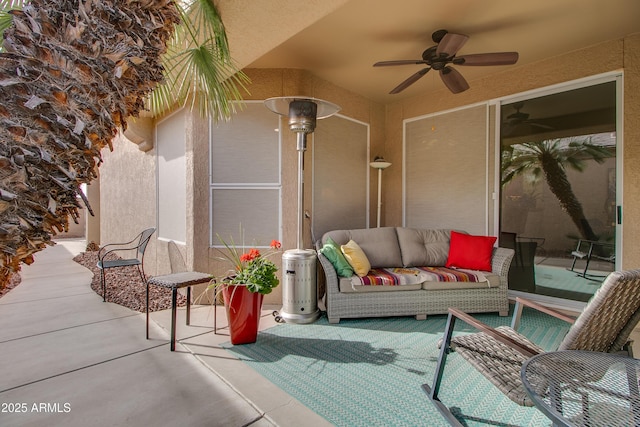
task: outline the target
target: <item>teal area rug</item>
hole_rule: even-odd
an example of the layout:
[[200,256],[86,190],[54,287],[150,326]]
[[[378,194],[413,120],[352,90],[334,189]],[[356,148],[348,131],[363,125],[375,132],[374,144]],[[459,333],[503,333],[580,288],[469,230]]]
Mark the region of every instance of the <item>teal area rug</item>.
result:
[[[225,345],[226,349],[289,394],[337,426],[445,426],[449,425],[421,389],[422,384],[432,382],[438,354],[437,341],[442,337],[447,316],[428,316],[427,321],[418,321],[411,317],[342,320],[338,325],[330,325],[324,317],[312,324],[305,325],[287,324],[278,325],[260,333],[255,344],[237,346]],[[523,408],[512,402],[454,352],[448,359],[440,395],[441,399],[464,425],[525,426],[549,425],[547,418],[535,408]],[[551,317],[525,309],[520,331],[545,348],[555,349],[568,329],[567,324]],[[502,317],[492,314],[482,314],[475,317],[492,326],[509,324],[511,317]],[[459,320],[456,326],[457,333],[467,333],[475,331]]]
[[[536,293],[549,294],[553,296],[565,297],[582,301],[587,301],[601,285],[604,279],[610,272],[589,271],[589,273],[594,280],[587,279],[577,275],[577,273],[562,267],[539,265],[535,265],[535,273]],[[546,292],[540,288],[545,288],[550,291]],[[569,294],[566,296],[561,295],[563,292]],[[555,290],[557,295],[553,294]]]

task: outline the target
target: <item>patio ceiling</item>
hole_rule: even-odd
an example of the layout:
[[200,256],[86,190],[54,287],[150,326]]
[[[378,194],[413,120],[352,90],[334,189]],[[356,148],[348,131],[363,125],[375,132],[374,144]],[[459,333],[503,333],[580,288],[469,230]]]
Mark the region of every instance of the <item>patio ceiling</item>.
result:
[[226,26],[234,58],[241,67],[260,68],[294,68],[305,69],[327,81],[377,102],[387,103],[445,88],[437,73],[432,71],[400,94],[388,95],[389,91],[406,78],[424,67],[419,65],[373,68],[372,64],[380,60],[419,59],[423,50],[433,45],[430,34],[438,28],[469,35],[470,39],[458,53],[463,54],[504,51],[518,51],[521,57],[515,66],[457,67],[474,89],[474,80],[511,68],[528,64],[640,31],[640,3],[636,0],[541,0],[534,1],[492,0],[481,1],[473,0],[441,1],[427,0],[324,0],[320,2],[301,2],[297,0],[219,0],[218,4]]

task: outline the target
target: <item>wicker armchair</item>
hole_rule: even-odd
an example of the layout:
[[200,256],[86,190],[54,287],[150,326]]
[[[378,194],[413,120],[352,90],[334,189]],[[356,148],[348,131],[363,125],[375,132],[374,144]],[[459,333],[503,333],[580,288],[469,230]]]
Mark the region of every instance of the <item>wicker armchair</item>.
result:
[[[528,306],[573,324],[559,346],[557,350],[580,350],[612,353],[625,352],[632,357],[629,336],[640,319],[640,270],[612,272],[606,279],[580,315],[575,319],[549,308],[521,298],[517,298],[511,327],[492,328],[455,308],[449,308],[449,314],[432,385],[425,384],[422,386],[429,398],[452,425],[461,425],[446,405],[441,402],[438,396],[447,356],[452,350],[458,353],[514,402],[522,406],[533,406],[521,380],[521,366],[529,357],[546,351],[517,332],[523,307]],[[456,318],[481,331],[473,334],[452,337]]]

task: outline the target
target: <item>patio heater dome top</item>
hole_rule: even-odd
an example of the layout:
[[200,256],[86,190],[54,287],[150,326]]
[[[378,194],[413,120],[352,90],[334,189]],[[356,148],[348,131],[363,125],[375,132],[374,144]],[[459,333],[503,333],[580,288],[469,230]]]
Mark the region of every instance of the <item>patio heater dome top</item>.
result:
[[299,96],[290,96],[286,97],[277,97],[269,98],[264,101],[265,105],[272,111],[283,116],[290,116],[290,106],[293,101],[311,102],[317,105],[316,118],[321,119],[326,118],[336,113],[340,110],[339,106],[330,102],[320,99],[311,97]]
[[340,107],[327,101],[314,98],[310,98],[294,96],[295,97],[284,97],[270,98],[264,101],[266,107],[278,114],[289,117],[288,123],[291,131],[303,134],[312,133],[316,126],[316,119],[322,119],[330,116],[339,111]]

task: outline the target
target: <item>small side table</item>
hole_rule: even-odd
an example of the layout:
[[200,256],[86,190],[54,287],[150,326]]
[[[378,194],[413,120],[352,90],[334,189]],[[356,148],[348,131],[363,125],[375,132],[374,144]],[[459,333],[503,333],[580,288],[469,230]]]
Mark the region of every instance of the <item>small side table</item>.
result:
[[152,277],[147,281],[146,296],[146,338],[149,339],[149,285],[153,285],[167,288],[172,290],[172,310],[171,333],[171,351],[175,351],[176,329],[177,305],[177,293],[178,289],[187,287],[186,304],[186,324],[190,325],[191,286],[209,282],[213,278],[209,274],[197,272],[180,272],[165,275]]
[[521,377],[526,390],[535,404],[555,425],[566,426],[640,426],[640,395],[638,387],[638,374],[640,370],[640,360],[629,357],[606,353],[582,351],[559,351],[539,354],[526,361],[522,366]]

